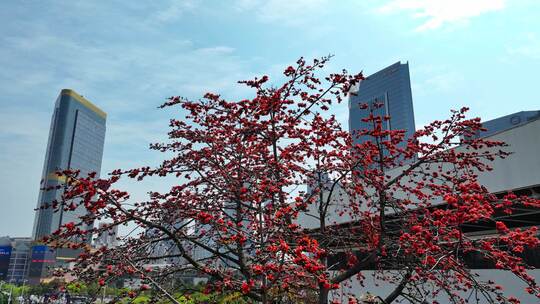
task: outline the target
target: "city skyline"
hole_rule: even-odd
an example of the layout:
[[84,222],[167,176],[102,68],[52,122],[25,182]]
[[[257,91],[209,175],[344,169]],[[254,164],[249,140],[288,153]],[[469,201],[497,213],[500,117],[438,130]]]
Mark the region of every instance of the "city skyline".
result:
[[[450,108],[469,105],[473,113],[487,120],[516,112],[537,109],[534,92],[536,72],[540,66],[540,32],[536,29],[539,4],[532,1],[501,1],[461,7],[458,12],[418,5],[402,5],[407,1],[366,2],[362,4],[348,2],[335,6],[326,1],[302,1],[293,4],[282,1],[268,1],[265,5],[254,1],[237,1],[229,7],[218,2],[203,6],[200,1],[183,1],[161,6],[136,4],[98,3],[44,5],[27,3],[10,4],[0,14],[6,25],[2,30],[0,103],[2,107],[0,131],[1,162],[4,173],[1,182],[4,212],[0,222],[0,235],[29,236],[32,230],[33,212],[38,195],[49,121],[55,96],[61,88],[71,87],[109,110],[110,122],[102,173],[118,168],[127,168],[143,159],[156,163],[163,156],[147,149],[148,144],[165,138],[168,120],[174,113],[155,109],[170,95],[182,95],[192,98],[200,97],[205,91],[214,91],[230,98],[246,97],[235,81],[265,74],[276,78],[279,70],[301,56],[311,58],[331,53],[335,55],[328,70],[335,71],[346,68],[352,72],[363,70],[368,75],[398,60],[409,61],[417,127],[431,120],[445,117]],[[347,105],[342,103],[331,110],[347,126]],[[146,191],[125,184],[126,189],[141,198]],[[59,12],[65,13],[61,21],[55,18]],[[224,15],[220,21],[214,17],[218,14]],[[483,42],[490,38],[489,46]]]

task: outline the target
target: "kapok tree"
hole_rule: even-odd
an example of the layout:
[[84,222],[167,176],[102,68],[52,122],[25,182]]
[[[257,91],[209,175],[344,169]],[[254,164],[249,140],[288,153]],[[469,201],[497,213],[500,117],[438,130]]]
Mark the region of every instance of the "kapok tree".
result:
[[[449,119],[432,123],[416,131],[411,138],[404,138],[405,130],[389,130],[385,127],[392,118],[381,113],[385,103],[362,101],[355,105],[366,112],[362,121],[368,127],[354,131],[346,146],[351,153],[337,162],[329,161],[325,149],[317,159],[317,175],[311,185],[311,195],[318,196],[317,202],[309,207],[304,218],[315,218],[310,224],[311,233],[331,258],[323,257],[320,262],[328,266],[326,280],[331,288],[320,288],[319,295],[320,304],[326,302],[331,289],[350,282],[353,278],[362,286],[365,279],[361,271],[368,269],[379,283],[390,285],[394,290],[383,295],[371,290],[365,300],[377,303],[391,303],[398,299],[414,303],[425,303],[439,299],[452,303],[518,303],[519,299],[505,296],[500,285],[491,281],[482,282],[470,267],[467,258],[475,255],[485,262],[493,264],[494,268],[507,270],[527,286],[526,291],[539,297],[540,293],[534,278],[527,274],[527,266],[522,257],[525,248],[533,248],[539,245],[537,227],[510,230],[502,220],[519,208],[537,209],[540,205],[537,199],[517,196],[511,193],[498,198],[479,182],[479,175],[491,171],[490,162],[508,157],[505,143],[478,137],[477,133],[483,129],[479,118],[465,119],[466,108],[452,112]],[[481,237],[468,235],[464,227],[475,224],[494,227],[492,232]]]
[[[180,107],[181,117],[170,121],[169,142],[151,144],[151,149],[173,155],[159,166],[113,171],[108,178],[96,179],[68,169],[58,174],[67,175],[63,199],[50,205],[67,210],[83,206],[89,213],[78,223],[66,223],[48,240],[51,244],[83,250],[73,271],[80,279],[98,281],[101,286],[121,276],[136,275],[144,281],[139,290],[154,289],[157,295],[176,303],[169,280],[188,275],[206,278],[205,292],[237,293],[256,302],[269,303],[297,301],[327,303],[330,293],[355,277],[361,280],[361,270],[373,264],[379,278],[396,284],[395,290],[387,295],[378,295],[376,290],[369,291],[381,302],[390,303],[401,297],[417,303],[444,291],[457,304],[463,297],[462,290],[476,290],[497,302],[510,301],[495,286],[477,281],[461,257],[468,252],[480,252],[528,283],[532,293],[539,293],[535,282],[524,273],[526,267],[518,254],[520,249],[538,244],[535,230],[511,231],[498,222],[499,234],[480,240],[469,239],[461,230],[462,224],[491,220],[498,209],[509,212],[514,204],[537,205],[537,201],[508,195],[502,204],[477,182],[477,171],[489,170],[488,161],[507,154],[497,149],[505,144],[481,139],[465,139],[482,127],[478,119],[466,120],[463,110],[454,112],[449,120],[435,122],[416,132],[413,138],[404,138],[404,131],[388,131],[383,127],[390,117],[375,114],[381,104],[359,104],[367,112],[365,120],[371,127],[352,134],[343,130],[335,117],[327,113],[330,106],[340,103],[363,78],[361,74],[350,75],[345,71],[320,79],[317,73],[330,58],[326,57],[308,64],[302,59],[285,70],[283,85],[267,86],[268,77],[241,82],[254,90],[254,97],[237,101],[226,100],[210,92],[198,101],[173,96],[161,107]],[[125,192],[114,188],[120,178],[131,178],[142,183],[150,176],[169,176],[177,179],[168,192],[150,192],[148,199],[135,201]],[[118,225],[132,225],[137,234],[123,237],[118,247],[90,249],[80,243],[81,237],[104,233]],[[337,270],[330,261],[339,254],[347,257],[345,270]],[[81,225],[104,220],[108,225],[86,230]],[[305,228],[305,218],[316,218],[316,227]],[[433,204],[448,202],[447,208],[433,208]],[[434,287],[430,290],[422,288],[428,283]]]

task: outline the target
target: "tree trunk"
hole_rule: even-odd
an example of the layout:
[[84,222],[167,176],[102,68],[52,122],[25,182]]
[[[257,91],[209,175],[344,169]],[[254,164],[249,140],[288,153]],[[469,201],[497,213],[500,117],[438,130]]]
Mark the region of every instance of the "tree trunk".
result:
[[328,289],[324,288],[324,286],[323,284],[319,284],[319,299],[318,303],[321,304],[327,304],[328,302],[328,296],[329,292]]

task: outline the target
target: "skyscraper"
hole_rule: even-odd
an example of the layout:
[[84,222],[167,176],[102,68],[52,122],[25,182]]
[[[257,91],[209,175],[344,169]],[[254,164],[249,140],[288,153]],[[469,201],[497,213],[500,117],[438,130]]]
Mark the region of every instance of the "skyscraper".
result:
[[[50,127],[49,135],[42,176],[41,188],[47,188],[62,185],[66,178],[56,175],[55,171],[69,169],[80,170],[82,176],[95,171],[99,178],[104,144],[106,117],[106,113],[86,99],[72,90],[64,89],[60,93],[56,101]],[[37,241],[58,229],[61,225],[71,222],[80,222],[79,217],[85,215],[86,210],[82,206],[72,211],[65,211],[61,208],[57,213],[51,208],[39,208],[61,198],[63,188],[51,190],[40,190],[32,237]],[[51,268],[59,266],[70,261],[78,255],[79,251],[66,248],[51,250],[46,246],[38,243],[31,248],[28,276],[31,284],[38,283],[40,279],[48,276]],[[86,241],[91,243],[90,236]],[[92,228],[87,226],[81,229]]]
[[[359,88],[356,95],[351,95],[349,102],[349,129],[351,133],[358,130],[367,129],[371,129],[371,125],[361,120],[369,115],[369,111],[360,109],[358,104],[365,103],[372,105],[376,102],[383,104],[383,106],[375,111],[374,115],[388,115],[392,118],[387,122],[385,130],[405,130],[405,137],[410,138],[415,131],[415,125],[409,71],[408,63],[403,64],[398,62],[369,76],[364,80],[360,82]],[[364,141],[368,138],[357,138],[354,142],[359,143]]]
[[[63,184],[63,178],[54,174],[56,170],[73,169],[80,170],[83,176],[91,172],[96,172],[98,177],[100,172],[104,144],[106,117],[106,113],[86,99],[72,90],[63,89],[56,101],[52,118],[42,176],[42,187],[44,188]],[[37,209],[33,231],[33,238],[37,240],[44,236],[49,235],[65,223],[78,221],[79,216],[84,215],[85,210],[81,208],[71,211],[61,211],[54,213],[51,208]],[[38,208],[60,197],[62,189],[48,191],[40,190],[37,206]]]

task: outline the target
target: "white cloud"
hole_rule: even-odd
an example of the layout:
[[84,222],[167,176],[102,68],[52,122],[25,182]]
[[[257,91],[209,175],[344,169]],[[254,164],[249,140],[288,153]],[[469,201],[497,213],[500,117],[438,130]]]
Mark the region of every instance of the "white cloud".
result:
[[213,54],[229,54],[234,52],[235,50],[236,49],[226,46],[215,46],[217,47],[213,47],[201,48],[196,50],[197,52],[210,55]]
[[160,10],[155,13],[151,19],[155,20],[159,22],[171,22],[176,20],[180,18],[185,12],[190,11],[197,7],[197,1],[193,0],[177,0],[179,1],[174,1],[170,3],[170,4],[166,9]]
[[530,33],[525,36],[525,41],[517,45],[508,46],[507,51],[508,55],[512,57],[523,57],[536,60],[540,60],[540,38],[534,33]]
[[327,0],[297,0],[293,1],[289,0],[237,0],[235,6],[237,10],[244,11],[253,11],[259,20],[270,23],[277,22],[290,25],[294,25],[303,24],[307,20],[326,11],[326,7],[332,4]]
[[425,96],[431,94],[449,93],[454,92],[463,86],[465,82],[465,78],[462,74],[448,66],[442,65],[428,65],[426,66],[420,66],[415,68],[411,73],[412,77],[411,79],[413,92],[413,95],[418,96]]
[[377,10],[382,13],[391,13],[405,11],[412,13],[413,18],[427,19],[423,24],[416,28],[417,31],[423,31],[436,29],[446,24],[465,22],[472,18],[488,12],[501,10],[505,8],[506,0],[392,0]]
[[455,90],[456,86],[462,83],[464,80],[463,76],[459,73],[455,71],[448,71],[448,72],[435,75],[425,80],[425,86],[430,90],[436,91],[447,92]]

